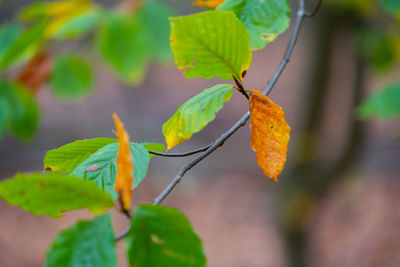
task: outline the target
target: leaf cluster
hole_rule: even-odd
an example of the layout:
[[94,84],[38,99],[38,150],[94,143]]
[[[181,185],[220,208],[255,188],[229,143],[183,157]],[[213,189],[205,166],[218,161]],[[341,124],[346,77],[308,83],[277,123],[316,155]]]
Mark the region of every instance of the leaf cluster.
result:
[[[169,26],[168,19],[174,12],[168,5],[156,0],[143,0],[136,6],[117,5],[110,9],[89,0],[70,0],[71,1],[36,2],[22,9],[17,15],[16,21],[0,25],[0,83],[0,91],[8,91],[10,86],[16,88],[18,101],[25,103],[27,98],[37,106],[35,94],[46,83],[54,95],[62,100],[71,101],[88,95],[94,87],[96,78],[91,61],[93,57],[81,49],[83,45],[90,44],[98,56],[121,81],[130,85],[137,85],[144,79],[150,60],[166,64],[172,60],[169,42]],[[0,110],[4,110],[0,116],[0,136],[10,128],[8,121],[13,119],[6,116],[15,112],[9,108],[3,102],[13,102],[7,99],[0,101]],[[17,138],[30,139],[37,129],[38,119],[32,118],[26,128],[19,131],[12,131]],[[60,51],[52,48],[65,43],[73,43]],[[38,116],[38,112],[31,109],[32,117]],[[18,93],[23,90],[27,93]]]
[[[44,161],[44,172],[21,174],[0,183],[0,196],[9,203],[37,215],[43,214],[53,217],[59,217],[65,212],[76,209],[87,209],[96,215],[115,205],[115,199],[120,199],[120,209],[130,219],[130,228],[125,234],[115,237],[110,216],[106,214],[87,221],[81,221],[60,233],[55,239],[46,257],[46,266],[117,266],[115,247],[115,242],[125,237],[128,245],[127,256],[130,266],[206,266],[206,260],[201,241],[184,215],[177,210],[159,205],[162,200],[155,201],[156,205],[144,204],[131,208],[131,193],[146,176],[151,156],[155,153],[161,155],[165,148],[164,144],[131,142],[122,122],[114,115],[117,139],[107,138],[96,138],[77,141],[47,152]],[[283,110],[260,91],[245,89],[244,78],[251,65],[252,51],[265,46],[288,28],[290,11],[287,0],[257,1],[248,0],[238,1],[227,0],[215,10],[170,18],[170,45],[175,62],[187,78],[199,77],[206,79],[216,77],[233,82],[218,84],[204,90],[184,103],[162,127],[168,150],[190,139],[193,134],[200,131],[215,118],[216,114],[231,97],[235,89],[249,104],[252,134],[251,145],[257,154],[257,162],[267,176],[277,181],[285,163],[290,128],[286,122]],[[162,61],[168,59],[165,47],[159,39],[160,34],[153,31],[156,27],[165,35],[165,26],[149,27],[151,21],[161,22],[167,13],[166,8],[157,2],[143,2],[141,6],[130,5],[121,10],[117,8],[106,14],[91,2],[83,0],[72,0],[33,5],[21,12],[20,18],[28,21],[39,20],[32,28],[40,26],[40,43],[51,39],[60,40],[81,36],[95,29],[95,47],[107,64],[123,81],[135,83],[142,78],[144,68],[151,59]],[[89,67],[72,54],[63,54],[54,59],[50,83],[61,94],[70,87],[74,88],[65,97],[74,97],[89,87],[93,78]],[[16,63],[12,57],[6,55],[6,67]],[[45,61],[46,55],[38,59],[33,56],[30,60]],[[69,80],[65,82],[63,74],[70,75]]]

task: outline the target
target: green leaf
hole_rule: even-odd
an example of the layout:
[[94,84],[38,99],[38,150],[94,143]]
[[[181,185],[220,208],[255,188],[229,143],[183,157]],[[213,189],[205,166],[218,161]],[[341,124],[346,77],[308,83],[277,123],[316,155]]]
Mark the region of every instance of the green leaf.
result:
[[400,82],[395,84],[387,85],[380,90],[374,93],[370,96],[363,102],[359,108],[359,113],[362,118],[369,118],[374,117],[382,119],[399,118],[400,116]]
[[107,14],[101,22],[100,29],[96,37],[96,44],[101,55],[115,73],[125,82],[129,84],[138,84],[143,78],[147,68],[147,63],[149,55],[149,48],[147,35],[140,19],[130,14],[119,13],[115,11]]
[[42,20],[32,26],[22,33],[19,37],[7,51],[2,58],[0,62],[0,69],[6,68],[12,64],[19,60],[28,53],[32,53],[43,40],[45,31],[48,24],[47,20]]
[[216,76],[225,79],[231,80],[233,75],[240,81],[242,78],[242,72],[250,67],[251,59],[251,49],[249,45],[249,36],[248,32],[241,22],[236,17],[233,12],[214,10],[185,16],[170,18],[171,24],[171,46],[174,56],[176,65],[181,69],[185,68],[184,75],[188,78],[193,78],[198,77],[208,79]]
[[[89,157],[73,170],[71,174],[94,182],[104,190],[110,194],[115,200],[118,196],[114,189],[116,173],[117,169],[116,164],[116,160],[118,152],[118,143],[112,143],[103,147],[92,154]],[[133,158],[134,170],[134,188],[146,177],[149,161],[149,154],[146,148],[139,144],[135,143],[131,143],[131,150]]]
[[93,84],[93,75],[89,65],[78,56],[71,54],[64,54],[56,57],[53,64],[53,71],[50,78],[50,82],[53,92],[58,96],[64,99],[69,100],[75,99],[85,95],[89,92]]
[[[142,145],[148,150],[154,151],[157,152],[161,152],[165,151],[165,145],[163,144],[147,142],[143,142],[145,143],[139,143]],[[154,154],[149,154],[150,159],[151,158],[155,156]]]
[[15,136],[25,140],[28,140],[32,138],[38,126],[39,114],[38,104],[31,94],[25,89],[18,85],[18,84],[0,80],[0,98],[8,105],[9,115],[9,121],[11,129]]
[[62,232],[57,236],[47,254],[45,265],[47,267],[73,267],[77,266],[94,267],[102,266],[105,267],[117,267],[116,248],[114,238],[114,233],[111,222],[111,216],[108,214],[96,218],[90,221],[80,221]]
[[396,0],[380,0],[378,1],[381,7],[389,14],[395,17],[396,18],[400,18],[400,1]]
[[93,29],[100,19],[102,14],[103,14],[99,8],[90,8],[84,12],[77,15],[68,20],[54,33],[53,38],[56,39],[69,39],[82,37],[84,35],[89,33],[89,31]]
[[174,14],[173,10],[166,4],[162,2],[154,0],[148,0],[144,1],[143,5],[138,13],[139,19],[141,20],[146,32],[149,41],[148,44],[150,48],[151,52],[151,57],[158,61],[165,63],[169,63],[172,59],[172,54],[169,42],[170,27],[169,23],[168,18]]
[[192,134],[197,132],[204,128],[205,126],[215,118],[215,114],[223,107],[224,102],[228,101],[232,94],[232,90],[233,86],[228,84],[220,84],[209,88],[204,90],[204,91],[185,102],[167,122],[163,126],[163,132],[167,144],[167,148],[169,149],[191,138]]
[[75,168],[89,157],[89,156],[105,146],[112,143],[116,143],[118,141],[116,139],[108,138],[96,138],[92,139],[79,140],[74,142],[60,147],[60,148],[48,151],[44,159],[44,169],[54,171],[66,173],[71,173]]
[[56,173],[33,173],[29,174],[18,174],[13,178],[0,182],[0,196],[11,205],[15,205],[26,211],[30,212],[36,215],[40,215],[44,214],[56,218],[62,216],[62,212],[71,210],[87,208],[93,213],[101,213],[106,208],[114,206],[114,202],[110,195],[91,182],[83,180],[73,176],[64,175]]
[[394,38],[399,38],[399,36],[395,36],[388,32],[384,28],[376,27],[367,27],[358,33],[358,41],[362,51],[369,64],[376,70],[381,71],[387,70],[394,65],[399,50],[397,42],[399,42]]
[[206,266],[206,259],[203,250],[201,241],[192,228],[189,221],[180,211],[163,206],[157,206],[146,204],[137,207],[132,217],[131,229],[128,235],[131,239],[130,246],[128,252],[128,258],[130,266],[151,267],[157,266],[170,267],[201,267]]
[[224,0],[226,1],[217,8],[220,10],[232,10],[240,18],[250,35],[250,45],[252,49],[259,49],[263,48],[280,34],[286,31],[290,23],[290,8],[288,0],[269,0],[265,1],[255,0]]
[[33,3],[27,6],[22,8],[18,13],[18,19],[22,20],[23,21],[31,21],[35,19],[39,19],[49,15],[48,10],[49,4],[44,2],[33,2]]
[[3,24],[0,28],[0,62],[2,62],[4,57],[4,56],[17,40],[21,34],[22,32],[22,25],[18,23],[13,22],[11,23]]
[[252,49],[260,49],[265,47],[269,43],[273,41],[280,34],[286,31],[289,26],[290,20],[290,9],[288,0],[270,0],[266,1],[252,0],[227,0],[217,8],[220,10],[230,10],[234,12],[243,23],[250,35],[250,45]]

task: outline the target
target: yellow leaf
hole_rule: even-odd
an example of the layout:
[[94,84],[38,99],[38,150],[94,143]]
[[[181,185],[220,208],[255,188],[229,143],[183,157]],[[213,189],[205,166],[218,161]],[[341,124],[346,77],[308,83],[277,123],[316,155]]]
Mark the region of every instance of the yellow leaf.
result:
[[85,10],[89,8],[94,4],[89,1],[85,0],[71,0],[67,1],[55,1],[48,4],[47,14],[50,16],[61,16],[75,14]]
[[250,90],[250,96],[249,101],[251,125],[250,126],[252,135],[251,138],[251,146],[257,155],[257,163],[262,169],[265,175],[277,181],[286,161],[287,147],[290,138],[289,134],[290,128],[285,119],[284,112],[281,107],[272,102],[269,98],[258,91],[254,90]]
[[118,140],[119,146],[119,150],[116,162],[117,166],[117,170],[116,181],[114,188],[119,195],[125,211],[130,211],[132,189],[133,181],[133,171],[134,167],[132,163],[132,157],[131,153],[130,148],[129,136],[125,129],[123,124],[114,112],[113,117],[116,128],[116,133]]
[[193,3],[193,5],[197,6],[213,8],[216,8],[224,2],[224,0],[195,0]]
[[69,1],[57,1],[49,3],[46,11],[47,15],[53,18],[46,30],[45,36],[48,38],[52,37],[62,26],[70,20],[86,11],[94,6],[90,1],[84,0],[73,0]]

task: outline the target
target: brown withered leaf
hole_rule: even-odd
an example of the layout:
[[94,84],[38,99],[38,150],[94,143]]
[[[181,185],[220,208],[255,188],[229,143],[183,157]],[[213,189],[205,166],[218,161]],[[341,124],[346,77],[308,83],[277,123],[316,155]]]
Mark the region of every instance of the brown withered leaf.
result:
[[52,64],[50,55],[43,51],[39,51],[33,58],[24,65],[21,72],[17,78],[17,80],[29,90],[34,93],[39,89],[42,84],[46,81],[50,74],[52,68]]
[[206,7],[211,8],[216,8],[224,2],[224,0],[195,0],[193,3],[194,6]]
[[277,181],[286,161],[287,151],[287,146],[290,138],[289,134],[290,128],[285,119],[284,112],[282,108],[274,103],[266,96],[260,92],[255,90],[250,90],[249,106],[250,108],[250,118],[251,122],[250,126],[252,135],[251,138],[251,146],[257,155],[257,163],[262,169],[265,175]]
[[113,117],[116,128],[116,134],[118,139],[119,147],[118,155],[116,160],[117,168],[116,182],[114,188],[119,195],[125,212],[130,210],[132,189],[133,181],[133,175],[134,167],[132,163],[132,157],[130,149],[130,145],[129,136],[125,129],[123,124],[120,120],[116,113],[114,113]]

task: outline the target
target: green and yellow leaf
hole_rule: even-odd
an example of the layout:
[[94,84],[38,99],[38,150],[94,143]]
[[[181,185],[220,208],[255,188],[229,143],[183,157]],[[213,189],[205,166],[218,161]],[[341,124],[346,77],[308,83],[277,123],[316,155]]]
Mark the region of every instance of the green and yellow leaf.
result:
[[[66,0],[64,1],[55,1],[48,3],[39,2],[31,5],[21,11],[18,16],[22,20],[29,21],[34,20],[40,18],[45,18],[49,19],[49,23],[46,29],[45,34],[45,38],[51,38],[57,35],[60,37],[65,37],[69,34],[66,34],[66,28],[63,29],[64,33],[60,35],[59,30],[72,21],[86,13],[89,13],[97,8],[95,6],[91,1],[83,0]],[[80,24],[82,29],[78,29],[78,31],[83,31],[88,28],[89,24]],[[68,28],[71,29],[71,25],[68,26]]]
[[180,69],[184,69],[184,75],[188,78],[193,78],[198,77],[207,79],[217,77],[228,80],[232,80],[234,75],[238,80],[242,80],[242,73],[250,67],[252,54],[249,44],[249,36],[248,32],[241,21],[237,18],[233,12],[214,10],[186,16],[176,17],[170,18],[171,24],[171,36],[170,34],[171,46],[176,64]]
[[103,147],[109,144],[118,142],[116,139],[108,138],[96,138],[92,139],[79,140],[56,149],[48,151],[44,159],[44,169],[47,170],[65,173],[70,173],[79,165],[91,155]]
[[215,114],[223,107],[224,103],[229,100],[232,94],[232,90],[233,86],[228,84],[220,84],[207,89],[185,102],[167,122],[163,124],[163,132],[168,150],[191,138],[192,134],[201,130],[210,122],[215,119]]
[[114,207],[114,202],[110,195],[102,190],[94,183],[72,176],[55,173],[32,173],[28,174],[18,174],[14,177],[0,182],[0,196],[11,205],[15,205],[26,211],[30,212],[36,215],[40,215],[44,214],[56,218],[62,216],[62,212],[79,209],[89,209],[92,213],[97,214],[103,212],[105,208]]

